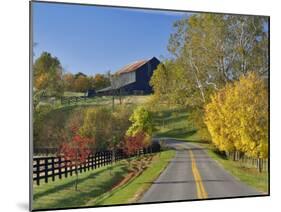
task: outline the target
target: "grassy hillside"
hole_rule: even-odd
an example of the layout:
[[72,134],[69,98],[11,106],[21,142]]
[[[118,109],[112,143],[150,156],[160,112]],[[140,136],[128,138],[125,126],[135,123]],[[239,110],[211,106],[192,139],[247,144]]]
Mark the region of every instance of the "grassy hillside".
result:
[[167,137],[179,139],[183,139],[185,140],[190,138],[190,136],[194,135],[196,132],[196,130],[189,120],[189,116],[190,112],[188,109],[174,108],[176,109],[163,109],[156,111],[153,112],[153,121],[155,129],[154,132],[154,136],[157,137]]
[[86,94],[82,92],[73,92],[67,91],[65,92],[64,93],[65,98],[66,97],[73,96],[83,96]]
[[[64,128],[69,124],[71,120],[74,116],[83,117],[85,110],[89,108],[104,107],[112,108],[112,97],[108,96],[104,97],[96,97],[85,100],[87,101],[82,100],[77,103],[75,103],[53,106],[51,110],[34,124],[34,141],[35,147],[58,147],[59,143],[59,135]],[[137,106],[143,104],[148,101],[150,96],[123,96],[121,104],[118,98],[115,98],[114,105],[115,108],[126,106],[128,109],[132,109]]]

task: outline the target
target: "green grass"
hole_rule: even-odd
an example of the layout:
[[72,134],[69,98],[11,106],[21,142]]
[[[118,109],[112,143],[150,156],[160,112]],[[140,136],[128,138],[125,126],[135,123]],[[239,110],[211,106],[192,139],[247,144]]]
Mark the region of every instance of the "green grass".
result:
[[73,92],[67,91],[65,92],[64,93],[65,98],[66,97],[77,96],[83,96],[86,94],[82,92]]
[[196,133],[196,130],[192,125],[188,119],[189,117],[189,113],[188,109],[161,109],[163,110],[153,112],[153,123],[155,127],[154,136],[157,137],[166,137],[185,140],[189,138],[194,134]]
[[172,138],[180,140],[187,142],[191,142],[199,144],[207,148],[207,153],[220,164],[230,173],[238,179],[243,182],[250,186],[255,188],[260,191],[266,193],[268,192],[268,172],[259,173],[257,169],[253,168],[247,168],[243,166],[240,162],[230,160],[222,157],[214,151],[211,145],[202,139],[192,124],[189,119],[189,113],[188,109],[181,109],[178,108],[174,109],[164,109],[157,111],[153,111],[153,118],[156,131],[154,133],[154,137],[165,137]]
[[143,173],[132,180],[127,184],[110,192],[105,193],[96,203],[98,205],[122,204],[135,202],[151,185],[154,180],[158,177],[168,164],[170,160],[174,157],[176,151],[172,150],[167,150],[169,151],[160,152],[162,153],[155,157],[153,161],[150,165]]
[[230,159],[225,158],[218,154],[214,151],[210,144],[201,144],[201,146],[205,147],[209,156],[215,160],[220,164],[222,165],[225,170],[226,170],[241,181],[252,187],[256,188],[257,190],[262,192],[264,193],[268,193],[268,172],[265,172],[259,173],[257,169],[255,168],[249,168],[243,167],[243,165],[239,162],[230,160]]
[[57,109],[58,108],[62,108],[72,106],[90,106],[88,105],[95,106],[101,106],[99,105],[105,106],[110,105],[112,100],[111,101],[111,97],[107,96],[103,96],[105,97],[94,97],[83,99],[79,99],[78,102],[72,101],[68,103],[66,102],[63,104],[58,105]]
[[111,189],[113,185],[117,183],[127,175],[129,171],[127,163],[121,162],[113,165],[111,176],[108,167],[103,167],[96,170],[91,171],[79,174],[78,191],[75,191],[75,181],[76,177],[74,176],[67,178],[60,179],[56,179],[54,182],[44,183],[38,186],[34,184],[34,200],[33,209],[56,208],[74,207],[85,206],[88,202],[106,192]]
[[[56,105],[56,108],[62,108],[72,106],[104,106],[111,107],[112,105],[112,96],[104,96],[100,97],[93,97],[81,100],[80,100],[77,102],[73,101],[69,103],[59,104]],[[121,97],[122,101],[122,104],[131,105],[138,105],[146,103],[149,99],[150,95],[138,96],[131,95],[133,96],[123,96]],[[83,93],[69,92],[65,92],[64,96],[68,97],[72,96],[84,96],[84,94]],[[114,102],[115,106],[119,106],[120,104],[119,98],[116,95]]]
[[[46,183],[42,182],[38,187],[35,183],[33,186],[33,209],[59,208],[63,208],[85,206],[92,206],[102,204],[116,204],[129,203],[130,200],[135,198],[135,195],[148,188],[152,182],[153,182],[166,166],[170,160],[175,155],[173,150],[153,154],[153,161],[148,162],[149,155],[138,158],[134,158],[131,162],[131,166],[128,165],[126,160],[113,164],[110,175],[110,166],[106,166],[95,170],[86,172],[79,174],[78,183],[78,191],[75,191],[75,183],[76,177],[74,174],[72,177],[57,179],[53,182]],[[114,189],[113,188],[119,184],[126,176],[138,167],[146,161],[148,164],[148,168],[143,171],[142,173],[123,185]]]

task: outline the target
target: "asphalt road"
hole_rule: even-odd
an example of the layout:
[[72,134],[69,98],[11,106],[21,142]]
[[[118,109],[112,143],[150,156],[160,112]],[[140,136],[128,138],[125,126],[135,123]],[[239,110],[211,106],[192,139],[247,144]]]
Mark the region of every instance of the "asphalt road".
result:
[[138,202],[149,202],[185,200],[204,199],[212,198],[235,197],[244,196],[261,195],[261,193],[239,181],[227,172],[215,161],[209,157],[202,147],[194,144],[172,140],[167,140],[166,144],[176,150],[176,154],[173,160],[169,164],[156,181],[154,181],[149,189]]

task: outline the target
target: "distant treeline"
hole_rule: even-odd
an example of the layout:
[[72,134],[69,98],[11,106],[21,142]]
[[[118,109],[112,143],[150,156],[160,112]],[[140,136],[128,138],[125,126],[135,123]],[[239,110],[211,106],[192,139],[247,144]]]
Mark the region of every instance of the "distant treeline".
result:
[[63,74],[64,90],[67,91],[80,92],[84,92],[88,90],[89,89],[93,89],[98,90],[106,87],[110,85],[109,74],[97,74],[93,76],[88,76],[80,72],[76,74],[68,73]]
[[62,96],[65,91],[78,92],[85,92],[89,89],[96,89],[96,90],[104,88],[110,85],[110,80],[109,78],[110,74],[109,70],[107,74],[97,74],[92,76],[88,76],[84,73],[80,72],[73,74],[69,72],[64,72],[60,62],[58,58],[53,56],[47,52],[43,52],[36,60],[33,66],[34,76],[34,89],[35,93],[39,92],[43,95],[50,96]]

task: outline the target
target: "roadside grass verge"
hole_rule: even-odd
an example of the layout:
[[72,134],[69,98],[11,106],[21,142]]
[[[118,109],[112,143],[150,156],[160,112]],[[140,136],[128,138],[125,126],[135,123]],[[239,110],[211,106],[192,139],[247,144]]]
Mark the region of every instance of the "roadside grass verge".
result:
[[199,144],[204,147],[205,147],[206,151],[210,157],[217,161],[217,162],[223,166],[223,168],[233,175],[235,177],[239,179],[239,180],[263,193],[267,194],[268,192],[268,172],[264,172],[260,173],[256,168],[250,168],[244,167],[242,163],[238,161],[233,161],[229,159],[223,157],[215,152],[213,147],[209,144],[201,144],[203,143]]
[[134,158],[130,162],[123,160],[112,165],[105,166],[98,169],[82,173],[79,173],[78,182],[78,191],[75,191],[75,185],[76,175],[67,178],[57,179],[54,182],[44,183],[38,186],[34,183],[33,188],[33,209],[45,209],[64,208],[84,206],[92,206],[103,203],[107,204],[116,204],[129,203],[130,200],[135,198],[135,194],[140,194],[141,191],[145,191],[166,166],[173,155],[173,150],[169,150],[160,153],[156,153]]
[[153,117],[153,121],[155,128],[154,137],[159,139],[164,138],[168,138],[180,140],[184,142],[191,142],[202,146],[206,148],[206,151],[209,155],[212,158],[222,165],[224,169],[231,173],[235,177],[246,184],[264,193],[268,193],[268,172],[259,173],[257,169],[253,168],[248,168],[244,166],[241,162],[237,161],[233,161],[223,157],[215,152],[215,150],[209,142],[201,138],[195,127],[191,122],[189,118],[190,114],[190,110],[182,108],[175,108],[171,109],[163,107],[159,109],[157,109],[152,112]]
[[78,187],[78,191],[75,191],[75,181],[76,177],[75,175],[71,177],[61,179],[57,179],[56,181],[44,184],[38,185],[40,186],[35,185],[33,186],[34,190],[33,197],[33,209],[58,208],[73,207],[84,206],[89,201],[93,198],[97,197],[110,189],[114,185],[124,178],[129,172],[129,170],[126,162],[122,161],[118,163],[113,165],[111,174],[107,166],[91,171],[79,174]]
[[166,167],[171,159],[175,156],[175,150],[167,150],[156,154],[153,158],[152,163],[139,175],[134,178],[128,183],[112,191],[106,193],[94,204],[99,205],[123,204],[136,202],[142,195],[146,191],[162,172]]

